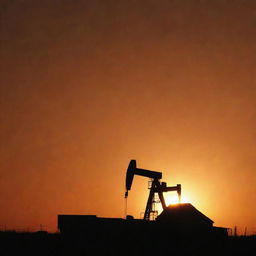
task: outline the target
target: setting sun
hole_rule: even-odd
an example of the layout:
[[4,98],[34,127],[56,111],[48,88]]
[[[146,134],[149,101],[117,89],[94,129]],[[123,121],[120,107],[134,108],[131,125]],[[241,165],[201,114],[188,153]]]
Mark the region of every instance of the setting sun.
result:
[[[177,194],[167,194],[165,197],[166,204],[167,206],[171,204],[178,204],[179,202],[179,199]],[[190,203],[189,199],[185,196],[181,195],[181,201],[180,203]]]

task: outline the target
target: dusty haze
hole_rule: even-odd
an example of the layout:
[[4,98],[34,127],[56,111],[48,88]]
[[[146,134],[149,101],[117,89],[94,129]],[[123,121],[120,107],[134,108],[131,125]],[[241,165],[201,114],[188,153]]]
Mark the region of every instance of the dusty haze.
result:
[[[0,45],[0,137],[0,200],[1,204],[0,223],[10,228],[27,227],[38,227],[41,223],[49,230],[56,230],[56,214],[94,214],[107,217],[124,217],[124,182],[126,169],[130,159],[137,159],[138,166],[163,172],[163,179],[171,185],[182,184],[183,193],[195,207],[215,221],[215,225],[230,227],[237,225],[242,233],[246,225],[249,233],[256,232],[256,99],[256,2],[252,1],[202,1],[191,0],[177,1],[114,1],[106,0],[102,1],[0,0],[1,30]],[[128,203],[128,213],[138,217],[145,207],[147,195],[147,179],[135,177]]]

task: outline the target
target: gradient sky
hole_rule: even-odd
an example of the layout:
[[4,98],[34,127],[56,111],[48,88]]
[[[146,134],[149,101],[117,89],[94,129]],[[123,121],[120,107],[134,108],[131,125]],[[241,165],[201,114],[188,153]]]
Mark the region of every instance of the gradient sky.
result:
[[[124,186],[126,169],[130,159],[136,159],[139,167],[163,172],[163,179],[170,185],[182,184],[183,194],[198,209],[215,221],[215,226],[237,227],[242,233],[246,225],[249,232],[256,232],[256,19],[256,1],[218,0],[213,1],[199,0],[148,0],[142,1],[94,0],[89,1],[75,0],[0,0],[1,29],[0,40],[0,203],[0,224],[11,228],[38,227],[41,223],[49,230],[56,230],[57,214],[93,214],[106,217],[124,217]],[[128,200],[128,213],[138,218],[144,210],[148,194],[146,178],[136,177]]]

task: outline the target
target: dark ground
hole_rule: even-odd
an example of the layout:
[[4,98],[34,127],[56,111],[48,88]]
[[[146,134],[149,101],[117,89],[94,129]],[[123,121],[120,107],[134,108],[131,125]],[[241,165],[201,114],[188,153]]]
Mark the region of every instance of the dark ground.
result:
[[0,232],[0,255],[4,256],[13,255],[98,255],[162,255],[160,254],[169,255],[229,255],[238,256],[255,255],[256,249],[256,236],[238,237],[228,237],[227,239],[220,241],[207,241],[207,239],[197,239],[192,237],[181,240],[173,237],[167,237],[164,239],[158,239],[158,234],[152,234],[151,239],[146,240],[138,237],[134,238],[128,237],[101,237],[98,239],[87,239],[82,235],[76,235],[76,238],[72,237],[65,237],[60,234],[49,234],[45,232],[30,233]]

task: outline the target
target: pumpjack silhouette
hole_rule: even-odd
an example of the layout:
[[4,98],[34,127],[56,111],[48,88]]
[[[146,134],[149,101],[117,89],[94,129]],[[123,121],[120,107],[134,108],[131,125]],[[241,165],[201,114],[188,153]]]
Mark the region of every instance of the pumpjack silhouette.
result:
[[128,196],[128,191],[131,190],[132,183],[133,181],[134,175],[137,175],[147,177],[151,179],[150,191],[149,194],[143,219],[146,220],[150,220],[152,215],[153,219],[154,219],[156,215],[156,211],[154,205],[156,203],[155,196],[157,193],[164,211],[167,207],[165,201],[164,195],[163,194],[164,192],[177,191],[179,199],[179,204],[181,201],[181,184],[178,184],[175,186],[168,187],[166,182],[161,182],[162,177],[162,173],[160,172],[149,170],[138,168],[137,169],[136,160],[131,160],[128,166],[126,174],[126,187],[125,198],[129,197]]

